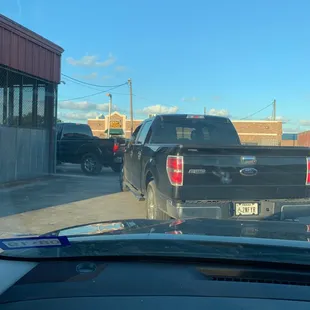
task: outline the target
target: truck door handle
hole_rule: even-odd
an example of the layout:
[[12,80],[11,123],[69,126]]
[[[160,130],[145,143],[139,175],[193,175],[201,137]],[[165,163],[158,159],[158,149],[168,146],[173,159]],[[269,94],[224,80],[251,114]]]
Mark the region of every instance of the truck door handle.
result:
[[140,150],[138,153],[138,160],[142,159],[141,158],[142,152]]

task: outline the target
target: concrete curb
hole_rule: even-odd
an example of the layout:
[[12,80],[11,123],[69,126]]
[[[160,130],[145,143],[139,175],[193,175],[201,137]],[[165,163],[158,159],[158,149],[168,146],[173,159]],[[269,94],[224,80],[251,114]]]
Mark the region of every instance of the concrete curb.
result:
[[8,182],[0,183],[0,189],[7,188],[18,187],[16,186],[26,185],[42,181],[49,180],[56,177],[56,175],[51,175],[53,174],[49,175],[34,178],[21,180],[14,181]]

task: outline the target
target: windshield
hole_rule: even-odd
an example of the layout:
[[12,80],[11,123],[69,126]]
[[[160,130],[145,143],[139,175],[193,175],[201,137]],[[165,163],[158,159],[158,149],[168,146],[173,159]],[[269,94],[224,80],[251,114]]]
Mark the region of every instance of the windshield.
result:
[[0,257],[100,256],[137,254],[242,258],[286,261],[307,263],[310,234],[310,88],[309,61],[310,42],[308,37],[310,1],[245,1],[241,0],[147,1],[140,0],[100,1],[0,1]]

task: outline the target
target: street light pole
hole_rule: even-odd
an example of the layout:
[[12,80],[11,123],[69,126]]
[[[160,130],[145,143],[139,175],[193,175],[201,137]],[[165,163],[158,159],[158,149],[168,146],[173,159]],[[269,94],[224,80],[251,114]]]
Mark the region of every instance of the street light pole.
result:
[[108,97],[109,95],[109,107],[108,109],[109,113],[108,111],[109,115],[108,128],[108,138],[110,138],[110,131],[111,117],[112,101],[112,94],[107,94]]
[[130,114],[131,130],[131,136],[133,133],[133,110],[132,95],[132,83],[131,79],[128,79],[128,83],[130,91]]
[[276,118],[276,101],[274,98],[273,105],[273,117],[272,117],[275,122]]

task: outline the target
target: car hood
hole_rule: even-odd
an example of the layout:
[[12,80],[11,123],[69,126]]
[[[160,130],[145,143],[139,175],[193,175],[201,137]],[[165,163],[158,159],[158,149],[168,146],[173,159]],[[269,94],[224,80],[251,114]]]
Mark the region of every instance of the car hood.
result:
[[292,240],[306,241],[310,241],[310,225],[298,222],[275,221],[223,220],[218,220],[202,218],[193,218],[185,220],[174,220],[164,221],[158,220],[136,219],[120,220],[89,223],[83,225],[67,227],[59,230],[48,232],[43,236],[66,236],[71,237],[75,236],[96,235],[145,234],[145,233],[152,234],[160,233],[169,234],[201,235],[239,237],[249,237]]

